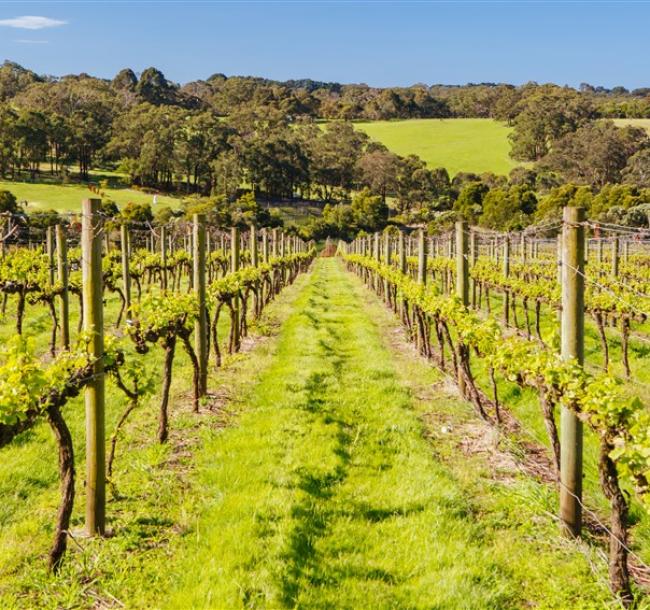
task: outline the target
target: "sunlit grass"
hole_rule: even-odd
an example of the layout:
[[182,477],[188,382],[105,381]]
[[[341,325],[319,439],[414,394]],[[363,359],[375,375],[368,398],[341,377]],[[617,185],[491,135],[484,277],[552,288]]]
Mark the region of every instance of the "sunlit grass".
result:
[[355,123],[355,128],[365,132],[374,140],[381,142],[392,151],[400,155],[416,154],[424,160],[430,168],[445,167],[451,176],[459,172],[493,172],[497,174],[507,175],[511,169],[520,164],[510,157],[510,143],[507,136],[513,130],[502,123],[489,119],[411,119],[413,120],[360,122]]

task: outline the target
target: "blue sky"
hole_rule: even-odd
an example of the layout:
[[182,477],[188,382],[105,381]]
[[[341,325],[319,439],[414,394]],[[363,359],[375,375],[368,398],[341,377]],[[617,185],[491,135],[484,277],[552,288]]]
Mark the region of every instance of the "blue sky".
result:
[[0,59],[12,59],[38,72],[58,75],[82,72],[108,78],[126,66],[138,72],[153,64],[178,83],[206,77],[215,72],[263,76],[282,80],[307,77],[325,81],[364,82],[374,86],[495,81],[519,84],[530,80],[575,85],[584,82],[609,86],[621,85],[631,88],[650,85],[650,2],[352,2],[0,2]]

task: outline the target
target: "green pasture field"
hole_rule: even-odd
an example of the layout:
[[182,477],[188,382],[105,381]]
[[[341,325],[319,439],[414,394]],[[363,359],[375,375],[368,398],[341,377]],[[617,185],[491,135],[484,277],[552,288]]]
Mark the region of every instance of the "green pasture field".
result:
[[[75,212],[80,211],[82,199],[97,197],[85,184],[74,183],[66,184],[45,179],[41,181],[29,182],[24,180],[18,181],[12,181],[0,180],[0,190],[8,190],[14,194],[18,200],[27,202],[26,211],[47,210],[53,209],[60,212]],[[117,179],[109,177],[109,188],[102,189],[106,196],[114,201],[121,207],[130,202],[137,203],[152,203],[154,195],[121,186]],[[156,207],[170,206],[177,207],[180,201],[178,198],[162,195],[158,195]],[[97,174],[92,177],[93,182],[106,178],[101,174]]]
[[642,128],[646,130],[650,135],[650,119],[613,119],[614,122],[617,126],[622,127],[629,125]]
[[506,175],[519,163],[509,157],[510,147],[508,136],[512,129],[502,123],[489,119],[414,119],[412,120],[361,122],[355,124],[355,128],[365,132],[373,139],[382,143],[395,153],[403,156],[413,154],[420,156],[431,168],[445,167],[452,176],[459,172],[472,172],[477,173],[490,172]]
[[[84,184],[75,183],[65,184],[52,178],[48,175],[43,174],[34,182],[24,180],[16,181],[0,180],[0,190],[10,190],[20,202],[27,202],[25,209],[28,212],[53,209],[59,212],[79,212],[82,200],[98,196]],[[122,181],[122,175],[112,172],[97,171],[91,175],[91,184],[98,184],[100,180],[108,179],[109,187],[102,190],[106,197],[116,202],[120,208],[130,202],[137,203],[150,203],[154,212],[158,209],[165,207],[178,208],[181,201],[181,197],[158,194],[157,203],[153,206],[153,194],[127,188]],[[277,203],[271,202],[269,208],[278,210],[285,223],[303,225],[312,218],[321,216],[321,209],[318,205],[301,202],[291,203],[287,202]]]

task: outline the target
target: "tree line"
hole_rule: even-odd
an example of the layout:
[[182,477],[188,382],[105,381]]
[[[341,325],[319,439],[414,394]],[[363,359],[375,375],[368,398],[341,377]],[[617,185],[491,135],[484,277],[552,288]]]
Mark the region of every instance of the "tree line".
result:
[[[88,180],[92,168],[105,167],[121,170],[136,188],[184,193],[193,199],[184,207],[191,210],[197,205],[233,223],[245,213],[269,224],[281,221],[248,202],[243,209],[237,203],[247,190],[259,201],[297,198],[327,203],[322,216],[301,229],[307,238],[329,235],[347,237],[361,230],[375,230],[387,222],[443,226],[457,214],[494,229],[516,228],[558,211],[550,201],[567,201],[567,193],[595,200],[595,213],[623,223],[645,226],[644,206],[650,203],[650,142],[645,131],[631,126],[621,128],[602,117],[627,114],[613,108],[623,100],[636,107],[632,115],[646,115],[640,109],[650,98],[650,90],[605,89],[584,85],[577,89],[532,83],[519,87],[494,84],[375,89],[362,85],[344,85],[306,80],[280,83],[259,78],[214,76],[205,81],[180,86],[167,80],[161,72],[151,67],[138,76],[130,69],[122,70],[112,81],[81,74],[57,78],[41,76],[8,61],[0,67],[0,177],[36,179],[46,173],[71,181],[70,167],[78,168],[79,178]],[[355,128],[351,118],[410,118],[418,116],[490,116],[512,125],[512,156],[524,163],[508,175],[459,173],[452,178],[444,168],[430,168],[416,156],[399,157]],[[328,110],[327,100],[346,104],[347,112]],[[156,212],[162,217],[184,213],[167,209]],[[387,99],[394,110],[375,111]],[[607,193],[608,209],[601,208],[601,192]],[[319,124],[318,118],[336,119]]]

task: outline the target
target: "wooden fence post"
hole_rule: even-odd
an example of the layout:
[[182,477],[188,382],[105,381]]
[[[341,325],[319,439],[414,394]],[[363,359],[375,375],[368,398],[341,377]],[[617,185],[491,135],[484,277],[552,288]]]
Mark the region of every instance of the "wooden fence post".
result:
[[597,261],[599,265],[602,265],[603,261],[603,242],[602,238],[598,238],[597,243]]
[[[193,287],[198,303],[198,314],[195,324],[195,349],[199,367],[199,396],[204,397],[207,392],[208,358],[207,340],[208,336],[208,315],[206,301],[206,238],[205,215],[201,214],[193,214]],[[198,410],[198,405],[194,409]]]
[[60,297],[60,302],[61,344],[63,349],[68,350],[70,346],[69,306],[68,273],[67,244],[66,237],[63,225],[56,225],[56,243],[57,257],[58,279],[62,286],[62,291]]
[[268,229],[263,227],[262,232],[262,246],[263,262],[268,264],[269,260],[269,248]]
[[122,270],[123,288],[124,294],[126,319],[129,319],[129,310],[131,306],[131,294],[130,277],[129,258],[130,260],[129,232],[127,224],[123,223],[120,228],[121,234],[121,256]]
[[420,228],[418,234],[418,271],[417,282],[426,286],[427,280],[427,243],[424,229]]
[[619,276],[619,238],[615,237],[612,242],[612,251],[611,272],[611,276],[615,278]]
[[[472,229],[470,229],[470,262],[472,269],[476,263],[478,255],[477,243],[476,238],[476,232]],[[471,305],[475,310],[477,303],[477,284],[476,279],[472,278],[470,279],[471,285]]]
[[52,286],[55,281],[54,247],[54,239],[53,228],[51,225],[46,228],[46,252],[48,260],[48,277],[49,285]]
[[[392,246],[390,234],[386,233],[384,236],[384,262],[387,266],[391,264],[392,252],[391,253]],[[391,305],[390,283],[389,279],[384,279],[385,300],[387,305]]]
[[[231,227],[231,272],[234,273],[239,270],[240,264],[240,240],[239,229],[236,227]],[[239,327],[240,319],[240,300],[238,295],[233,296],[233,326],[232,330],[233,342],[233,347],[234,351],[238,351],[240,344],[240,331]]]
[[160,226],[160,243],[161,265],[161,286],[162,290],[167,290],[167,271],[166,267],[167,263],[167,246],[166,235],[167,235],[165,226]]
[[90,536],[105,534],[105,409],[104,346],[102,271],[102,221],[100,213],[101,199],[88,199],[83,201],[82,238],[82,267],[83,321],[84,331],[89,335],[88,350],[89,356],[93,362],[93,378],[85,388],[86,434],[86,533]]
[[385,233],[384,238],[384,243],[383,260],[386,265],[390,265],[391,261],[392,253],[392,245],[390,235],[389,233]]
[[272,257],[277,258],[279,252],[278,247],[278,229],[273,227],[272,232]]
[[259,263],[258,258],[258,252],[257,233],[255,225],[251,225],[250,230],[250,242],[251,264],[253,267],[257,267]]
[[[468,241],[467,237],[468,227],[466,220],[456,221],[456,293],[464,307],[469,306],[469,275],[468,252]],[[458,376],[458,384],[460,392],[462,396],[466,395],[465,379],[459,365]]]
[[405,235],[403,230],[400,230],[399,235],[398,251],[399,259],[399,268],[401,272],[405,274],[407,271],[406,253],[405,246]]
[[[564,360],[574,360],[581,366],[584,362],[584,251],[585,231],[584,227],[585,213],[583,208],[564,207],[564,215],[562,249],[562,310],[561,355]],[[582,454],[583,436],[582,423],[570,406],[562,403],[561,412],[561,461],[560,516],[566,533],[576,537],[580,534],[582,519],[581,503],[582,489]]]
[[[503,254],[504,257],[503,262],[503,276],[507,279],[510,272],[510,236],[506,235],[504,243]],[[509,323],[510,319],[510,292],[506,286],[504,293],[504,306],[503,317],[506,327]]]

